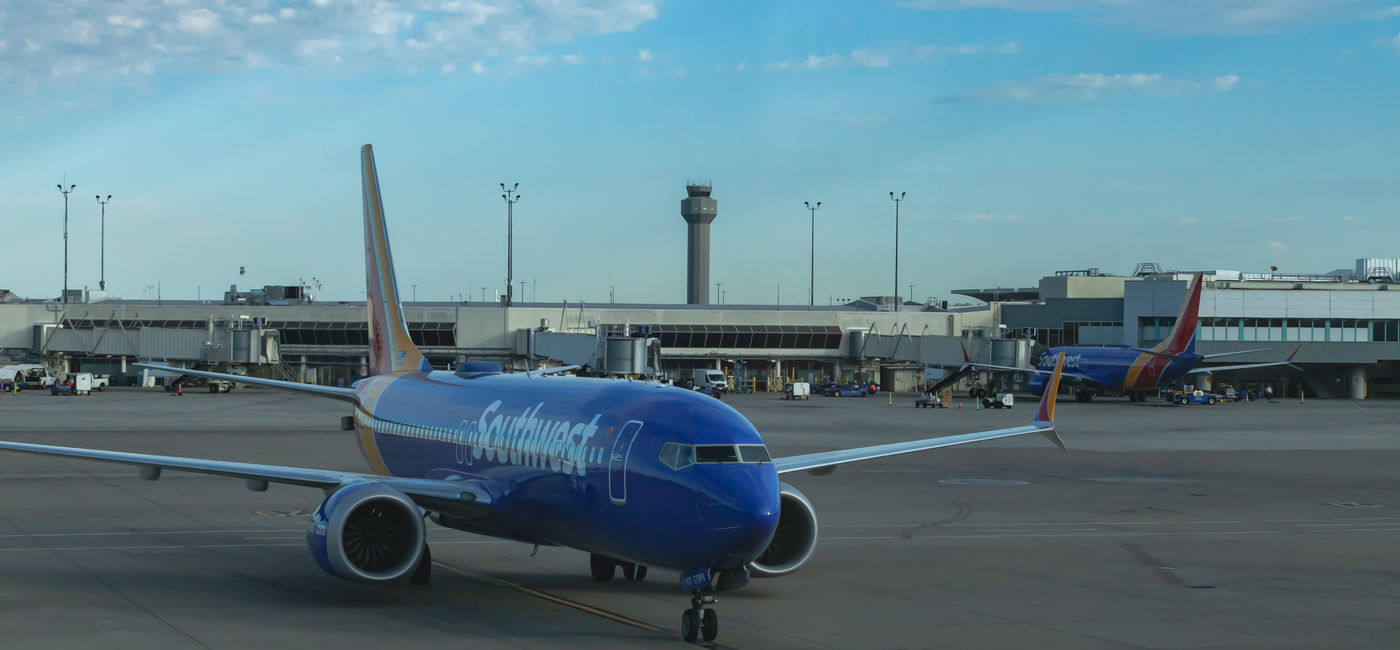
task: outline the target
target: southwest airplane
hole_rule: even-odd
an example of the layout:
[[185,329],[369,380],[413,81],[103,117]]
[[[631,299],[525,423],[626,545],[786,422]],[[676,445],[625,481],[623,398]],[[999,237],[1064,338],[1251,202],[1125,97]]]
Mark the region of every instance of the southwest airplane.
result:
[[1134,402],[1145,402],[1148,395],[1177,382],[1190,374],[1208,374],[1219,371],[1280,366],[1296,367],[1291,363],[1298,350],[1294,350],[1284,361],[1201,367],[1202,362],[1214,358],[1262,351],[1268,348],[1205,355],[1196,353],[1195,349],[1203,275],[1197,272],[1192,279],[1170,336],[1152,348],[1124,346],[1114,347],[1063,346],[1051,348],[1038,359],[1038,368],[1032,369],[978,363],[970,361],[964,346],[964,362],[957,371],[934,386],[935,391],[978,369],[1035,373],[1026,386],[1031,393],[1041,395],[1060,358],[1064,360],[1064,380],[1078,385],[1075,401],[1090,402],[1095,393],[1115,392],[1125,394]]
[[729,405],[699,393],[649,382],[558,376],[540,370],[506,375],[496,363],[467,363],[455,372],[433,370],[409,337],[398,295],[372,148],[365,144],[361,152],[371,376],[345,389],[150,365],[146,367],[299,392],[344,401],[354,411],[341,424],[354,432],[370,473],[242,463],[0,441],[3,450],[137,466],[141,478],[156,481],[164,469],[242,478],[248,490],[265,491],[270,482],[319,488],[327,495],[311,517],[306,539],[317,565],[334,577],[367,583],[426,582],[432,572],[424,520],[458,530],[539,545],[567,546],[590,553],[593,578],[610,581],[619,568],[628,580],[642,580],[648,566],[678,570],[682,587],[693,597],[680,622],[683,638],[713,640],[718,632],[715,593],[744,586],[751,576],[783,576],[803,566],[813,554],[819,533],[814,505],[779,475],[806,470],[820,476],[846,463],[1025,434],[1040,433],[1063,449],[1053,423],[1058,363],[1033,422],[1026,426],[772,459],[757,429]]

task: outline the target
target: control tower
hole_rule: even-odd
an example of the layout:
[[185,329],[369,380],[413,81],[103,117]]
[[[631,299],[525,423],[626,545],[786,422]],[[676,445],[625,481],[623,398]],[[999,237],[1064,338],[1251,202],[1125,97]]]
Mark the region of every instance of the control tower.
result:
[[717,215],[717,202],[710,197],[712,185],[691,184],[686,187],[687,197],[681,201],[681,214],[688,224],[687,267],[687,304],[709,304],[710,225]]

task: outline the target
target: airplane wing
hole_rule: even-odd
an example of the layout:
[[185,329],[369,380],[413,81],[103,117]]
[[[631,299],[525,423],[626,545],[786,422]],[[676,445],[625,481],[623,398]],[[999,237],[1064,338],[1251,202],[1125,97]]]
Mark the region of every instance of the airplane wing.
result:
[[[976,370],[990,370],[1010,372],[1020,372],[1032,374],[1052,375],[1055,371],[1042,370],[1035,368],[1024,368],[972,362],[964,346],[960,342],[965,362],[953,373],[934,384],[929,390],[936,393],[940,389],[957,381]],[[1063,379],[1082,384],[1096,386],[1100,383],[1091,376],[1070,372],[1060,372]]]
[[1035,417],[1030,425],[904,442],[814,453],[774,459],[773,463],[779,474],[805,470],[826,473],[834,469],[837,465],[901,454],[1033,433],[1040,433],[1062,449],[1066,449],[1054,429],[1054,408],[1064,363],[1064,353],[1061,352],[1051,378],[1046,386]]
[[213,372],[145,363],[135,363],[134,366],[177,374],[185,374],[214,379],[218,379],[309,394],[353,402],[357,399],[354,389],[318,385]]
[[1198,367],[1188,371],[1188,374],[1209,374],[1220,371],[1247,369],[1268,367],[1287,366],[1297,370],[1302,370],[1291,362],[1302,346],[1298,345],[1283,361],[1246,364],[1225,365],[1221,366]]
[[1203,359],[1207,359],[1245,354],[1270,350],[1272,348],[1259,348],[1257,349],[1243,350],[1201,355]]
[[133,453],[0,441],[0,450],[48,456],[139,466],[142,478],[155,481],[164,469],[245,479],[247,488],[256,491],[265,490],[267,482],[331,490],[356,482],[374,482],[392,487],[405,493],[421,506],[434,510],[469,516],[478,516],[490,511],[494,500],[487,486],[479,480],[464,480],[460,481],[406,478],[347,472]]

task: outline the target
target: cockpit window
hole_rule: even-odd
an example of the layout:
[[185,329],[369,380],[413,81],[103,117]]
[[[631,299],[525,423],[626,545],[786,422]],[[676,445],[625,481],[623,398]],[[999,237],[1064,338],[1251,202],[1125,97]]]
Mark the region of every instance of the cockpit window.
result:
[[672,442],[664,444],[661,451],[660,458],[662,463],[674,470],[678,470],[691,465],[695,463],[695,452],[693,446]]
[[771,457],[764,445],[688,445],[672,442],[662,445],[659,459],[662,463],[673,470],[679,470],[694,464],[746,463],[750,464],[771,463]]
[[739,462],[739,460],[735,445],[697,445],[695,448],[696,462],[701,463],[732,463]]
[[766,463],[771,462],[771,457],[765,445],[739,445],[738,448],[741,462],[748,463]]

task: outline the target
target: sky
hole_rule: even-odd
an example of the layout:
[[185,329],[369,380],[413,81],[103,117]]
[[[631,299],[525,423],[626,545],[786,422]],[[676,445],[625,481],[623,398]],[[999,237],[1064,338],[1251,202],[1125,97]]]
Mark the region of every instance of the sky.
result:
[[56,297],[62,287],[64,183],[78,186],[68,198],[69,288],[98,287],[101,196],[108,196],[105,274],[113,296],[211,299],[229,288],[318,281],[323,300],[361,300],[364,289],[358,147],[374,144],[401,294],[424,301],[492,298],[506,280],[506,210],[499,183],[516,184],[514,277],[528,282],[523,298],[544,301],[684,303],[686,231],[678,210],[688,180],[711,181],[719,213],[712,227],[711,276],[730,304],[806,304],[813,220],[803,202],[815,202],[815,301],[819,304],[894,291],[895,206],[889,192],[906,195],[899,208],[899,295],[960,301],[953,288],[1030,285],[1057,270],[1090,268],[1124,274],[1146,260],[1170,269],[1317,272],[1351,267],[1356,257],[1400,257],[1400,4],[1359,0],[920,0],[880,3],[834,1],[454,0],[55,0],[43,3],[0,0],[0,288],[33,298]]

